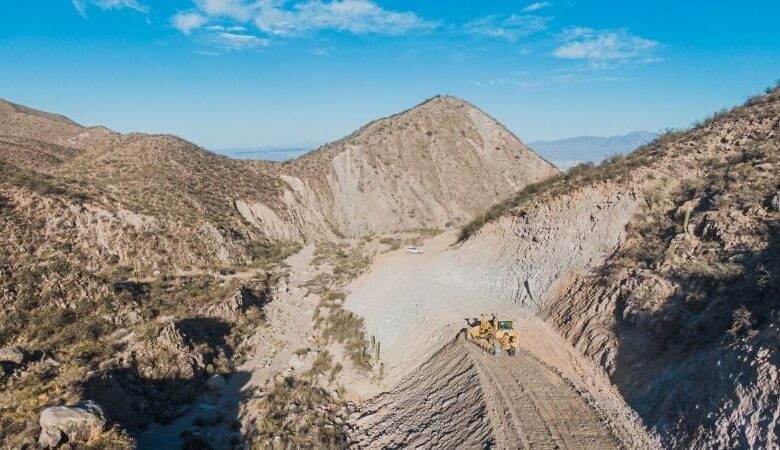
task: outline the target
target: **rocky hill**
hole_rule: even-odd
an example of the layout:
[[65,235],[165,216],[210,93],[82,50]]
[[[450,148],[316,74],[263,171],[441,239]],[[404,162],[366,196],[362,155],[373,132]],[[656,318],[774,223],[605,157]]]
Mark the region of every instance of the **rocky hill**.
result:
[[[97,447],[119,448],[130,444],[129,436],[152,420],[163,424],[182,414],[180,408],[202,388],[205,377],[232,372],[248,335],[265,333],[263,306],[274,298],[278,279],[284,280],[288,267],[280,261],[303,243],[336,240],[340,236],[364,236],[372,233],[417,228],[442,228],[472,219],[484,203],[499,200],[525,185],[557,173],[556,169],[533,153],[496,122],[466,102],[442,96],[392,118],[375,121],[349,137],[287,164],[235,160],[218,156],[174,136],[116,133],[101,127],[84,127],[64,117],[0,101],[0,276],[0,448],[32,448],[40,430],[38,419],[44,407],[98,399],[110,424],[121,424]],[[60,431],[44,427],[46,442],[56,442]],[[357,318],[350,337],[363,343]]]
[[441,279],[457,280],[490,297],[534,311],[547,319],[577,350],[602,366],[645,423],[671,448],[776,448],[780,431],[777,376],[780,364],[778,300],[780,269],[780,89],[775,88],[728,112],[716,114],[691,130],[667,134],[624,158],[617,157],[599,166],[577,166],[566,175],[529,187],[464,229],[462,245],[437,263]]
[[353,236],[418,228],[440,229],[464,222],[481,212],[483,206],[504,198],[526,185],[557,174],[558,170],[530,150],[499,123],[472,105],[452,97],[436,97],[403,113],[373,122],[340,141],[325,146],[283,166],[284,179],[289,186],[284,197],[289,211],[321,211],[323,223],[295,223],[304,235],[315,233],[310,227],[328,224],[336,233]]
[[[437,97],[405,112],[370,124],[346,138],[285,164],[256,161],[241,161],[219,156],[173,136],[133,134],[123,135],[99,127],[85,128],[66,118],[4,102],[0,106],[0,162],[32,173],[29,177],[48,176],[54,184],[68,183],[95,207],[112,211],[126,210],[137,216],[130,225],[138,232],[178,238],[189,242],[188,246],[211,249],[200,256],[175,250],[170,238],[159,238],[161,250],[158,255],[142,251],[141,262],[151,266],[225,265],[248,264],[268,253],[272,243],[297,243],[340,236],[357,236],[419,228],[439,229],[468,221],[485,205],[503,199],[518,189],[557,173],[557,169],[533,153],[501,125],[468,103],[449,97]],[[123,263],[127,257],[117,251]]]

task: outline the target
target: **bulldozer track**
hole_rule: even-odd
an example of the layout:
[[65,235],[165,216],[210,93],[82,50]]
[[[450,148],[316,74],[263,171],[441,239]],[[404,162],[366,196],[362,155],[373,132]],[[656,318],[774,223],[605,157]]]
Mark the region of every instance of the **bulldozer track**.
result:
[[504,354],[494,357],[473,346],[469,346],[468,352],[482,378],[482,388],[488,401],[494,435],[500,448],[564,449],[615,449],[621,446],[596,413],[575,390],[556,374],[522,349],[513,358]]
[[504,350],[499,357],[492,355],[474,343],[459,338],[444,347],[392,391],[375,398],[364,405],[359,416],[352,424],[351,443],[353,448],[471,448],[593,450],[620,449],[621,444],[591,405],[561,376],[525,350],[518,350],[515,356],[508,356]]

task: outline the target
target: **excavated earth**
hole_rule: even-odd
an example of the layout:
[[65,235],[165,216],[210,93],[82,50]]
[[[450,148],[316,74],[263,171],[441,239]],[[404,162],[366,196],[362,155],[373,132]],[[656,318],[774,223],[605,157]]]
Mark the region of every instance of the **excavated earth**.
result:
[[[444,233],[423,243],[423,255],[409,255],[402,249],[377,256],[369,272],[352,283],[345,306],[364,317],[367,332],[382,343],[385,393],[366,401],[350,422],[352,444],[357,448],[423,448],[437,446],[443,448],[659,448],[658,440],[648,433],[636,414],[624,401],[601,368],[582,356],[551,327],[529,309],[520,308],[479,292],[468,284],[448,281],[441,273],[441,265],[451,258],[454,233]],[[514,319],[520,335],[521,348],[516,356],[492,356],[460,337],[460,331],[483,312],[495,312],[502,317]],[[371,393],[357,392],[358,396],[370,397]]]
[[620,442],[600,415],[577,391],[554,371],[526,351],[521,351],[513,357],[506,355],[495,357],[464,341],[458,340],[447,345],[418,370],[408,377],[392,392],[375,398],[366,405],[355,422],[356,431],[353,435],[353,445],[359,448],[435,447],[454,448],[462,447],[475,448],[607,449],[620,448]]

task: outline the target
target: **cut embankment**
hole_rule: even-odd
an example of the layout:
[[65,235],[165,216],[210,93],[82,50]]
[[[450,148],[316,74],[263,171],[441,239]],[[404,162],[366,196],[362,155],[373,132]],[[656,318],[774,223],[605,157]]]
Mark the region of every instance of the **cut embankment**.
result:
[[596,410],[568,383],[556,373],[525,351],[520,351],[515,357],[505,356],[494,357],[460,339],[447,345],[427,362],[405,379],[392,391],[368,401],[352,424],[352,444],[358,448],[438,447],[443,448],[520,448],[600,449],[621,448],[620,444]]
[[403,381],[391,392],[380,395],[363,405],[358,416],[353,423],[352,445],[357,448],[398,448],[402,447],[425,448],[481,448],[493,442],[484,394],[481,389],[480,377],[470,358],[464,357],[463,350],[459,345],[451,344],[445,347]]

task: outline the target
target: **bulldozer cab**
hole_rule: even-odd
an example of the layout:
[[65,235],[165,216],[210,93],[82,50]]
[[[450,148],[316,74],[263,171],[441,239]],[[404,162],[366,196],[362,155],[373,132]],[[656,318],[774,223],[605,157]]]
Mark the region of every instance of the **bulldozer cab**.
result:
[[500,330],[512,330],[513,328],[513,321],[498,321],[498,324],[497,329]]

